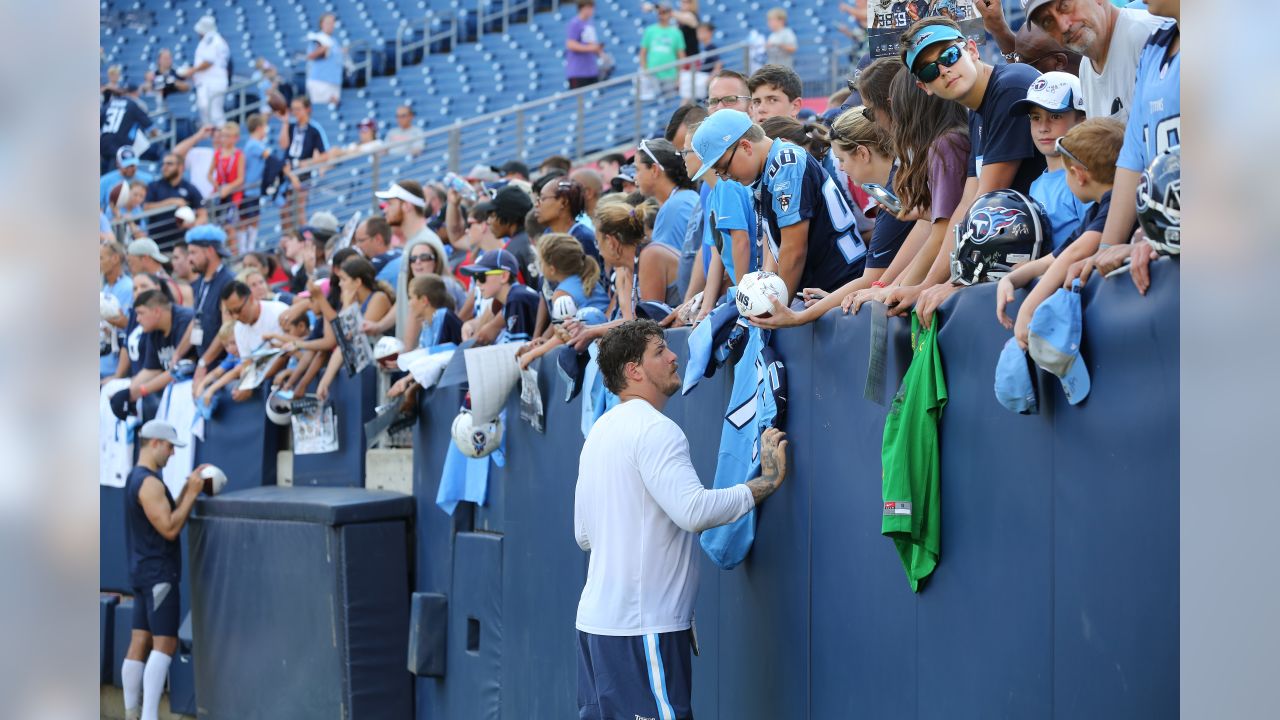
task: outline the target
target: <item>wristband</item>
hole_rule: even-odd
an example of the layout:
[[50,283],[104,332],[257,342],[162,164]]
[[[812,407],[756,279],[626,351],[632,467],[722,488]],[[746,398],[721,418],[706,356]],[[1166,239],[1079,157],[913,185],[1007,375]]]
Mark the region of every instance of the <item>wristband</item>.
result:
[[888,286],[884,281],[876,280],[871,285],[872,288],[884,288]]
[[200,358],[200,359],[196,361],[196,367],[208,367],[210,363],[204,362],[204,358]]

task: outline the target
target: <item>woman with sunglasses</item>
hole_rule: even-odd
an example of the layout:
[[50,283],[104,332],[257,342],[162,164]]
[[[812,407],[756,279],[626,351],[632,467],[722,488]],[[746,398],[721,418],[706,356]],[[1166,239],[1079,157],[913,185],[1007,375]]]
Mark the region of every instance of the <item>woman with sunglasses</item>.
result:
[[562,176],[551,180],[542,185],[535,200],[535,209],[537,221],[546,228],[545,234],[568,234],[578,240],[587,255],[602,263],[593,229],[578,220],[586,208],[586,189],[576,181]]
[[[957,24],[944,18],[932,17],[914,23],[901,37],[902,61],[913,74],[917,88],[967,109],[970,146],[967,177],[961,198],[945,229],[937,252],[931,257],[920,256],[901,280],[901,286],[886,297],[892,314],[905,314],[914,306],[923,324],[928,327],[934,310],[956,289],[949,281],[953,237],[949,229],[964,219],[974,198],[994,190],[1011,188],[1026,194],[1032,181],[1045,170],[1045,159],[1035,146],[1027,117],[1009,113],[1016,102],[1026,98],[1027,89],[1041,74],[1032,66],[1016,63],[994,67],[981,61],[974,41],[966,38]],[[930,266],[920,271],[926,260]]]
[[447,290],[456,303],[461,303],[466,294],[460,283],[452,276],[443,243],[437,235],[422,232],[404,248],[403,261],[396,278],[395,309],[376,329],[385,333],[391,329],[390,320],[394,318],[395,335],[405,344],[406,349],[412,349],[411,344],[417,339],[420,328],[410,309],[410,289],[414,279],[427,274],[439,275],[444,279]]
[[655,221],[653,242],[667,245],[680,253],[684,245],[689,219],[698,200],[698,195],[687,173],[682,157],[673,144],[666,140],[642,140],[636,153],[636,184],[642,194],[657,201],[659,208]]

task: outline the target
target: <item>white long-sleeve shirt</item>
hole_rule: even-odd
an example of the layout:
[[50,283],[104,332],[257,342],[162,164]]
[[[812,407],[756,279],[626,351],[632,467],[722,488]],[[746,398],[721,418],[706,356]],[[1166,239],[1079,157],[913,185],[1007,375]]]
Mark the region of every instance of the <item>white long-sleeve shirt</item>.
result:
[[694,556],[696,532],[735,521],[755,506],[752,492],[745,485],[711,491],[703,487],[690,460],[687,439],[676,424],[643,399],[631,399],[610,410],[593,425],[582,451],[575,497],[575,534],[579,546],[591,552],[586,583],[579,603],[576,629],[595,635],[628,636],[679,631],[690,627],[698,580],[698,564]]

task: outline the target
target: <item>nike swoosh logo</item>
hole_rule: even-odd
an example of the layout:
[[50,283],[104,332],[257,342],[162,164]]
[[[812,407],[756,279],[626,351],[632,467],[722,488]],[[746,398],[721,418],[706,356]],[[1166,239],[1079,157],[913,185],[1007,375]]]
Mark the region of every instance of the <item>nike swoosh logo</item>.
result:
[[873,258],[878,258],[890,253],[894,251],[893,247],[880,252],[873,252],[872,255]]

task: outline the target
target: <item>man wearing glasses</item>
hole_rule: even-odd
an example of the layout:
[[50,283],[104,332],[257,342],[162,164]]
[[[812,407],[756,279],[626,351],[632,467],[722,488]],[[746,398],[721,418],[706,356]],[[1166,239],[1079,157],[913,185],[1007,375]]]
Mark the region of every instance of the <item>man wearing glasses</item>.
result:
[[[1035,145],[1027,115],[1011,112],[1017,103],[1025,99],[1029,87],[1041,75],[1033,66],[1017,63],[994,67],[981,61],[975,42],[966,38],[956,23],[941,17],[930,17],[914,24],[901,36],[901,59],[915,77],[917,86],[929,94],[961,104],[969,110],[969,133],[971,144],[968,174],[962,197],[949,221],[953,227],[965,219],[975,197],[996,190],[1010,188],[1028,195],[1031,183],[1045,171],[1046,161]],[[897,287],[886,300],[892,314],[906,314],[914,305],[921,322],[928,328],[934,310],[958,288],[950,283],[950,256],[954,246],[953,232],[948,232],[928,271],[918,283]]]
[[[273,300],[259,300],[253,297],[251,289],[243,282],[235,280],[222,289],[221,298],[225,312],[235,321],[234,336],[243,362],[253,362],[247,359],[251,353],[259,348],[268,334],[284,334],[278,317],[289,308],[284,303]],[[236,389],[232,394],[233,400],[240,402],[248,399],[253,392],[248,390],[243,391]],[[266,374],[268,378],[285,366],[282,362],[274,362]]]
[[758,236],[768,252],[762,252],[764,269],[778,272],[791,292],[804,288],[835,288],[861,275],[865,263],[866,247],[854,226],[855,216],[833,180],[807,151],[787,141],[771,139],[743,113],[729,110],[710,117],[694,133],[693,148],[703,163],[694,180],[711,171],[722,180],[733,180],[752,188]]
[[[713,187],[705,204],[707,219],[722,236],[730,240],[722,253],[722,261],[729,275],[730,285],[735,287],[741,275],[760,269],[760,254],[751,193],[741,183],[731,180],[718,180],[714,175],[705,179]],[[724,109],[748,113],[752,100],[747,77],[729,69],[715,74],[708,85],[707,109],[710,115]]]

